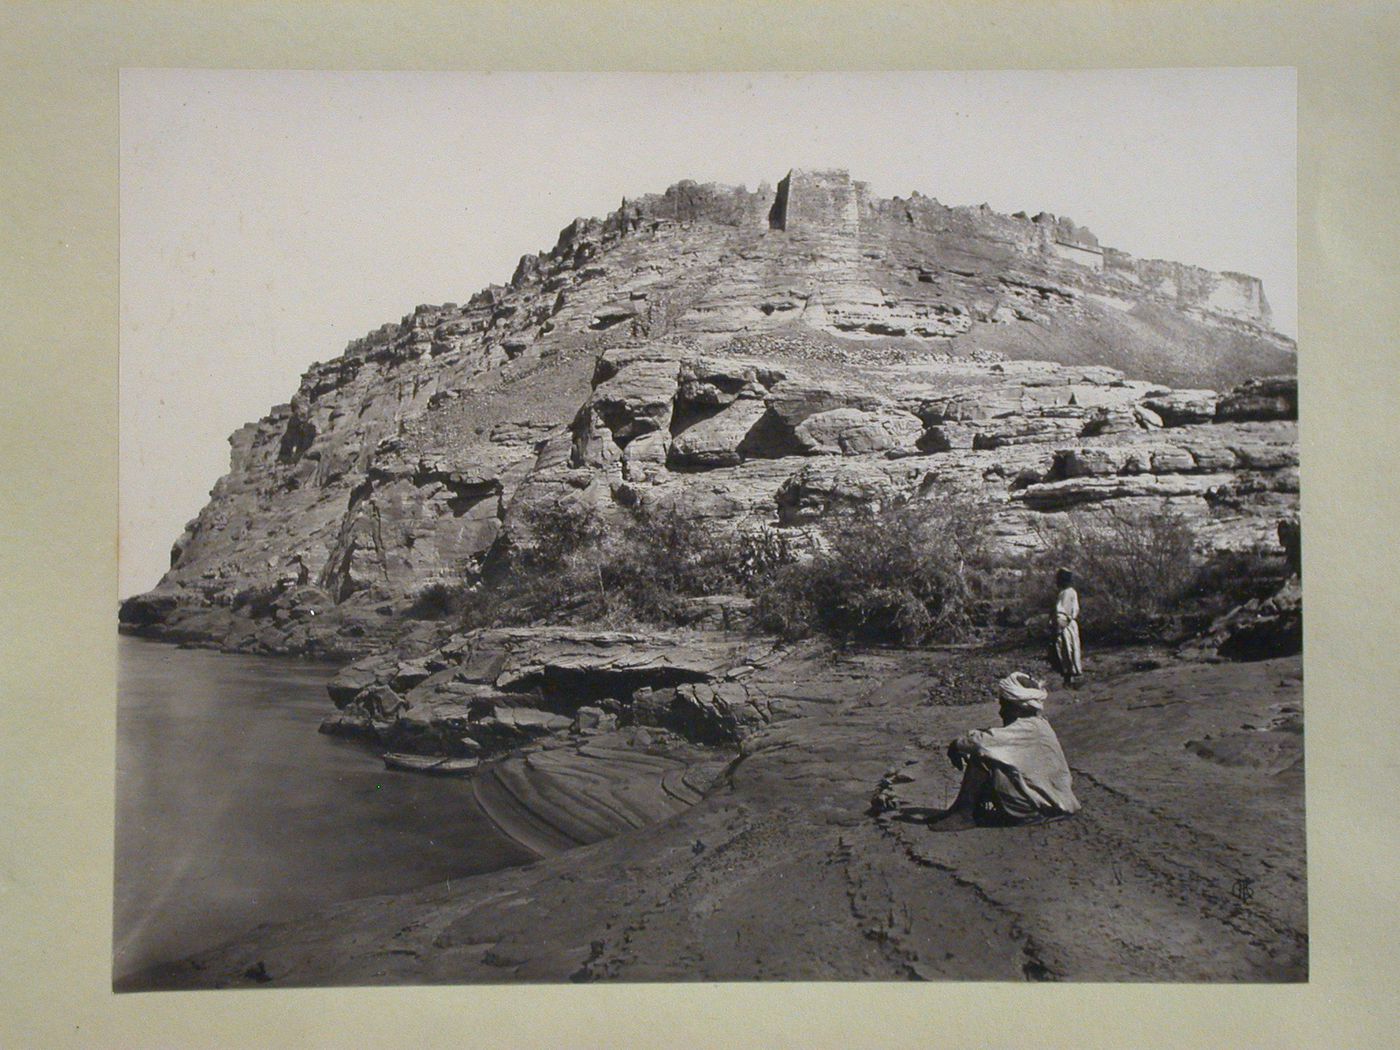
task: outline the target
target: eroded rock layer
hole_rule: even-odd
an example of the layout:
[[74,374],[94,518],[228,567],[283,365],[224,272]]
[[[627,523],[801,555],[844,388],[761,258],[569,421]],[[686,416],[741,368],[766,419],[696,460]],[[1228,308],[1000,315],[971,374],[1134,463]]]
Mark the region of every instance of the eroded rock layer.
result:
[[373,647],[431,583],[471,581],[536,505],[575,499],[603,510],[650,502],[745,527],[815,530],[842,507],[968,491],[994,506],[996,540],[1012,548],[1036,543],[1037,524],[1071,510],[1170,505],[1195,521],[1204,547],[1244,547],[1273,542],[1278,519],[1297,511],[1295,347],[1273,329],[1257,279],[1127,256],[1066,219],[945,206],[925,196],[879,201],[843,172],[791,172],[774,191],[679,184],[662,194],[626,201],[608,218],[570,223],[550,252],[523,257],[510,283],[481,290],[464,305],[423,306],[308,370],[293,400],[233,434],[230,470],[172,549],[171,568],[155,590],[123,603],[122,622],[146,633],[258,651],[341,654]]

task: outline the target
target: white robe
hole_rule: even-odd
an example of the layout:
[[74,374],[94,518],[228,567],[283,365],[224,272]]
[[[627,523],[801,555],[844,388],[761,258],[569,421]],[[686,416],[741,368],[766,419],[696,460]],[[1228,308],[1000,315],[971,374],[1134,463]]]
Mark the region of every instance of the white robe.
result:
[[1081,652],[1078,622],[1079,604],[1077,593],[1073,587],[1066,587],[1059,594],[1055,608],[1056,625],[1057,629],[1056,651],[1062,673],[1076,676],[1082,674]]

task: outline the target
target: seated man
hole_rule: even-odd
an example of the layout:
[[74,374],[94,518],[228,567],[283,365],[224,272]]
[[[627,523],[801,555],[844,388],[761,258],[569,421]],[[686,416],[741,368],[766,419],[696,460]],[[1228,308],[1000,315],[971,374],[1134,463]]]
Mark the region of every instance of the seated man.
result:
[[939,830],[970,826],[1009,826],[1037,823],[1073,814],[1081,808],[1071,789],[1071,775],[1054,731],[1042,715],[1046,693],[1041,684],[1022,672],[1015,672],[998,682],[996,686],[1003,726],[963,734],[948,746],[948,756],[956,768],[965,769],[961,787],[953,806],[932,824]]

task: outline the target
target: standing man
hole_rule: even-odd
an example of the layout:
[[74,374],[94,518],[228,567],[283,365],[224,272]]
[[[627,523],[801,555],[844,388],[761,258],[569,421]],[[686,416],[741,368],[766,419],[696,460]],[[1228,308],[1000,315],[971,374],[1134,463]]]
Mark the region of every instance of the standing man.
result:
[[1082,675],[1081,650],[1078,620],[1079,616],[1079,599],[1073,584],[1073,575],[1068,569],[1060,569],[1057,573],[1058,595],[1054,611],[1056,635],[1056,655],[1064,683],[1067,687],[1075,684]]

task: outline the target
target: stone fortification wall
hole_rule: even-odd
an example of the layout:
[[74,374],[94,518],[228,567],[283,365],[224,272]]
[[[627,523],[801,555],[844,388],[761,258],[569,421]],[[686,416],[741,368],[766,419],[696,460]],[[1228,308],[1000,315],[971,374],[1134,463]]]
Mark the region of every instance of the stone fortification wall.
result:
[[1100,273],[1104,268],[1104,252],[1094,234],[1086,228],[1078,226],[1068,217],[1058,217],[1042,211],[1032,222],[1039,230],[1040,251],[1059,259]]
[[853,182],[846,170],[810,170],[794,169],[779,183],[769,222],[773,229],[801,232],[816,232],[854,236],[859,232],[861,184]]

